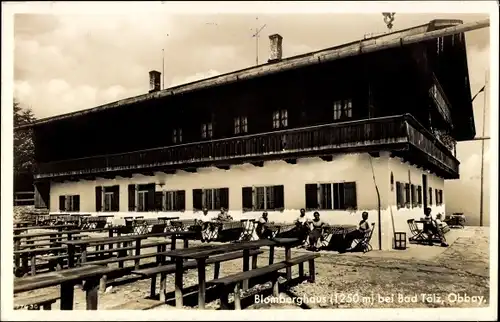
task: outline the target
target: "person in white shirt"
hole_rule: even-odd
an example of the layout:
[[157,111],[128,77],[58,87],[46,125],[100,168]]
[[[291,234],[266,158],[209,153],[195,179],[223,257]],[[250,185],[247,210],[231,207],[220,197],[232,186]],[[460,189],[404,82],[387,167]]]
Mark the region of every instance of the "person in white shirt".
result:
[[427,222],[424,225],[424,231],[429,237],[429,242],[432,246],[433,244],[433,237],[437,237],[440,241],[442,247],[448,247],[448,245],[444,236],[443,235],[439,226],[439,223],[441,223],[440,215],[439,214],[439,218],[433,218],[432,214],[432,210],[430,207],[426,207],[424,211],[425,216],[424,220]]
[[202,212],[202,214],[198,220],[201,222],[201,241],[204,242],[209,242],[210,240],[210,223],[211,219],[208,214],[208,209],[204,208]]

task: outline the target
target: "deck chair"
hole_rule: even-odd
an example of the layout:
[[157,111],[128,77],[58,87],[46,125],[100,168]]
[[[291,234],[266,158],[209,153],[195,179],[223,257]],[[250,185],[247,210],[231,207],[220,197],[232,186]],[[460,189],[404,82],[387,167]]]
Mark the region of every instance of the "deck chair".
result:
[[240,241],[251,241],[254,234],[255,228],[255,219],[243,219],[239,221],[241,222],[243,226],[243,230],[239,238]]
[[371,223],[371,229],[365,233],[363,237],[354,240],[352,245],[354,245],[355,246],[351,246],[350,251],[356,251],[358,250],[363,252],[364,253],[371,251],[373,249],[370,243],[373,233],[375,225],[375,223]]
[[409,219],[407,221],[410,231],[412,235],[409,239],[410,242],[423,243],[427,243],[429,239],[429,237],[427,233],[426,233],[421,229],[419,229],[414,219]]

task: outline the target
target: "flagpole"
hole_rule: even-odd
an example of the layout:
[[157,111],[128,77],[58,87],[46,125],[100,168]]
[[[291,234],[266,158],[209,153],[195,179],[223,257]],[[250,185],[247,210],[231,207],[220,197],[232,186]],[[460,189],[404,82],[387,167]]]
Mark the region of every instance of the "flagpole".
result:
[[[484,150],[485,140],[481,140],[481,158],[480,181],[480,226],[483,226],[483,205],[484,191],[483,187],[484,183]],[[485,78],[484,96],[482,126],[482,136],[484,139],[485,135],[486,110],[487,97],[488,75],[488,74],[489,73],[486,73]]]

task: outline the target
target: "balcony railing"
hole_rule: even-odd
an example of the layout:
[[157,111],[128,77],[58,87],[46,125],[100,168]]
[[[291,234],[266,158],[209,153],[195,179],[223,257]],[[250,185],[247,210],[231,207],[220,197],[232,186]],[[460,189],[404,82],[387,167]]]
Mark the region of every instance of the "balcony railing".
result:
[[184,168],[221,163],[228,164],[247,161],[254,161],[313,155],[321,155],[352,150],[389,150],[398,144],[407,146],[411,144],[429,155],[433,163],[445,167],[447,171],[458,172],[458,162],[439,142],[410,115],[404,115],[345,122],[300,128],[222,139],[164,147],[119,154],[97,156],[39,164],[36,177],[40,178],[67,175],[78,175],[103,173],[111,171],[134,170],[163,167]]

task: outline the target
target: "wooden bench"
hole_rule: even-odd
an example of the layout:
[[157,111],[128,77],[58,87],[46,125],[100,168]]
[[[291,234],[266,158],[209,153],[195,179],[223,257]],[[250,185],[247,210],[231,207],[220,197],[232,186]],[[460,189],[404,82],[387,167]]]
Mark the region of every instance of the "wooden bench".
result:
[[[131,256],[125,257],[127,256],[120,257],[118,255],[110,255],[113,253],[121,253],[137,249],[135,246],[127,246],[125,247],[106,249],[102,249],[94,251],[87,252],[87,257],[102,257],[102,260],[95,260],[87,261],[84,263],[79,263],[82,265],[96,264],[97,265],[106,265],[111,263],[118,262],[122,268],[122,266],[125,258],[128,261]],[[68,254],[62,254],[60,255],[55,255],[48,257],[44,258],[44,259],[54,263],[61,269],[68,260]],[[142,249],[154,247],[160,247],[166,246],[171,244],[170,240],[165,241],[143,244],[139,247]],[[81,253],[75,253],[75,259],[78,259],[81,255]],[[157,255],[156,253],[146,254],[150,256],[143,257],[152,257]],[[115,257],[107,259],[106,256],[117,256],[119,257]],[[159,248],[157,252],[161,252],[164,249]]]
[[[151,282],[150,295],[152,299],[156,294],[156,279],[158,274],[161,274],[160,283],[160,300],[165,301],[166,277],[167,274],[171,274],[176,272],[176,264],[168,264],[155,267],[132,271],[133,274],[139,275],[145,277],[151,277]],[[206,265],[215,264],[214,269],[214,280],[219,277],[221,263],[244,257],[243,251],[238,251],[211,257],[206,261]],[[263,250],[251,250],[249,254],[252,256],[252,268],[257,268],[257,255],[262,254]],[[183,270],[193,269],[197,268],[197,264],[196,260],[189,260],[183,263]]]
[[[34,240],[27,240],[26,243],[22,244],[18,246],[18,249],[21,250],[28,248],[32,249],[36,247],[45,247],[49,246],[50,247],[61,243],[59,242],[66,239],[60,238],[59,239],[56,237],[53,238]],[[71,238],[76,240],[79,239],[89,236],[85,235],[79,235],[78,236],[74,236]],[[43,241],[47,241],[47,240],[51,242],[47,242],[37,243],[35,242]]]
[[40,310],[41,307],[44,310],[51,310],[52,305],[61,298],[59,292],[53,292],[51,293],[45,294],[19,298],[14,298],[14,310],[21,310],[25,309],[30,310]]
[[299,274],[301,278],[304,274],[303,262],[309,262],[309,282],[315,282],[315,268],[314,259],[320,256],[319,254],[306,254],[291,259],[287,261],[278,262],[267,266],[224,277],[207,282],[210,285],[215,285],[219,290],[220,300],[222,309],[229,309],[228,298],[230,293],[234,293],[234,307],[237,311],[241,309],[241,302],[240,291],[244,282],[253,279],[258,278],[263,281],[271,281],[273,285],[273,296],[279,296],[279,286],[278,279],[280,270],[296,265],[299,265]]

